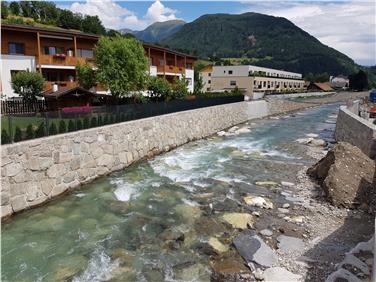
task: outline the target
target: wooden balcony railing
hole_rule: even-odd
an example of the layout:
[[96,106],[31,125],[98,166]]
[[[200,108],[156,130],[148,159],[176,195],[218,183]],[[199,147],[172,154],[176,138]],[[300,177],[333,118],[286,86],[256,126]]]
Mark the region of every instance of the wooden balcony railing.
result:
[[75,81],[45,81],[44,84],[44,91],[47,91],[52,89],[52,85],[55,83],[60,87],[67,87],[71,88],[76,86],[79,84]]
[[164,73],[164,72],[168,73],[185,74],[185,68],[183,67],[174,66],[170,65],[167,65],[163,66],[157,66],[157,72],[160,73]]
[[93,66],[95,61],[91,58],[87,58],[71,56],[67,56],[49,55],[41,55],[39,58],[39,64],[44,65],[55,65],[70,66],[74,66],[82,64],[88,64]]

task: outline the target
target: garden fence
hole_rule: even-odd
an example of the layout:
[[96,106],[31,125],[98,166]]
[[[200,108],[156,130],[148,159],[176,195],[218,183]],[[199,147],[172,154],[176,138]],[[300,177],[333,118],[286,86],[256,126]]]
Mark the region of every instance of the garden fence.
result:
[[192,100],[174,100],[167,102],[150,102],[143,104],[110,105],[90,107],[91,106],[64,108],[58,111],[52,111],[38,112],[23,114],[10,114],[2,117],[2,133],[1,140],[2,144],[14,142],[47,136],[111,124],[177,112],[230,103],[244,101],[244,95],[236,96],[208,97],[198,97]]
[[1,111],[2,115],[15,114],[27,114],[40,112],[45,111],[47,107],[46,104],[45,100],[28,101],[22,100],[8,100],[6,101],[1,101]]

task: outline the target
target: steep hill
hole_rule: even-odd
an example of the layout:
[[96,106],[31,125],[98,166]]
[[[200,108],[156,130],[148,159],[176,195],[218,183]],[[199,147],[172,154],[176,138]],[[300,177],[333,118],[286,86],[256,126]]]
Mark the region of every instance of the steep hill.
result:
[[318,40],[286,19],[255,13],[245,13],[240,15],[216,14],[205,15],[190,23],[185,24],[179,30],[160,42],[163,45],[176,49],[194,54],[202,58],[214,57],[225,58],[246,58],[245,63],[251,63],[257,65],[306,73],[311,72],[315,73],[346,74],[352,73],[357,67],[353,60],[338,51],[323,44]]
[[181,29],[181,28],[185,23],[184,21],[180,20],[169,20],[171,21],[160,22],[156,22],[152,24],[145,29],[141,31],[135,31],[125,28],[118,31],[122,33],[123,34],[130,33],[137,37],[139,39],[143,41],[152,43],[160,41],[171,35]]

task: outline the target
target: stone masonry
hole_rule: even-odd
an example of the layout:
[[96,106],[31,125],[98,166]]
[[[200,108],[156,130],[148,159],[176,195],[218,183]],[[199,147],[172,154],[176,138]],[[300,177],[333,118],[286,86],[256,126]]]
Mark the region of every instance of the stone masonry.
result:
[[164,115],[106,126],[22,142],[3,146],[1,152],[2,157],[1,170],[1,218],[7,217],[14,213],[39,205],[69,190],[91,181],[99,177],[124,168],[136,161],[148,156],[152,156],[171,149],[193,140],[202,138],[229,127],[246,121],[252,118],[267,116],[267,105],[265,101],[257,101],[255,102],[242,102],[216,106]]

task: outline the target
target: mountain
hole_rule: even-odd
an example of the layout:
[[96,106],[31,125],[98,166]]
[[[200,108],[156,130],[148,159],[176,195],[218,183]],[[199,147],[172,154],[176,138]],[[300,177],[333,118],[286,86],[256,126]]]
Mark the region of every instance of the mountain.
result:
[[315,73],[322,73],[326,72],[333,75],[342,74],[349,74],[356,70],[357,66],[352,59],[334,49],[323,44],[317,39],[284,18],[255,13],[245,13],[240,15],[220,14],[211,14],[202,16],[194,21],[184,25],[177,31],[160,42],[161,45],[193,54],[201,58],[217,57],[222,58],[243,58],[241,63],[246,64],[250,63],[256,65],[299,72],[305,74],[310,72]]
[[185,22],[181,20],[169,20],[171,21],[160,22],[156,22],[152,24],[145,29],[141,31],[135,31],[128,29],[124,28],[119,30],[122,34],[126,34],[129,33],[134,35],[139,39],[143,41],[152,43],[160,41],[171,35],[179,30],[184,26]]

